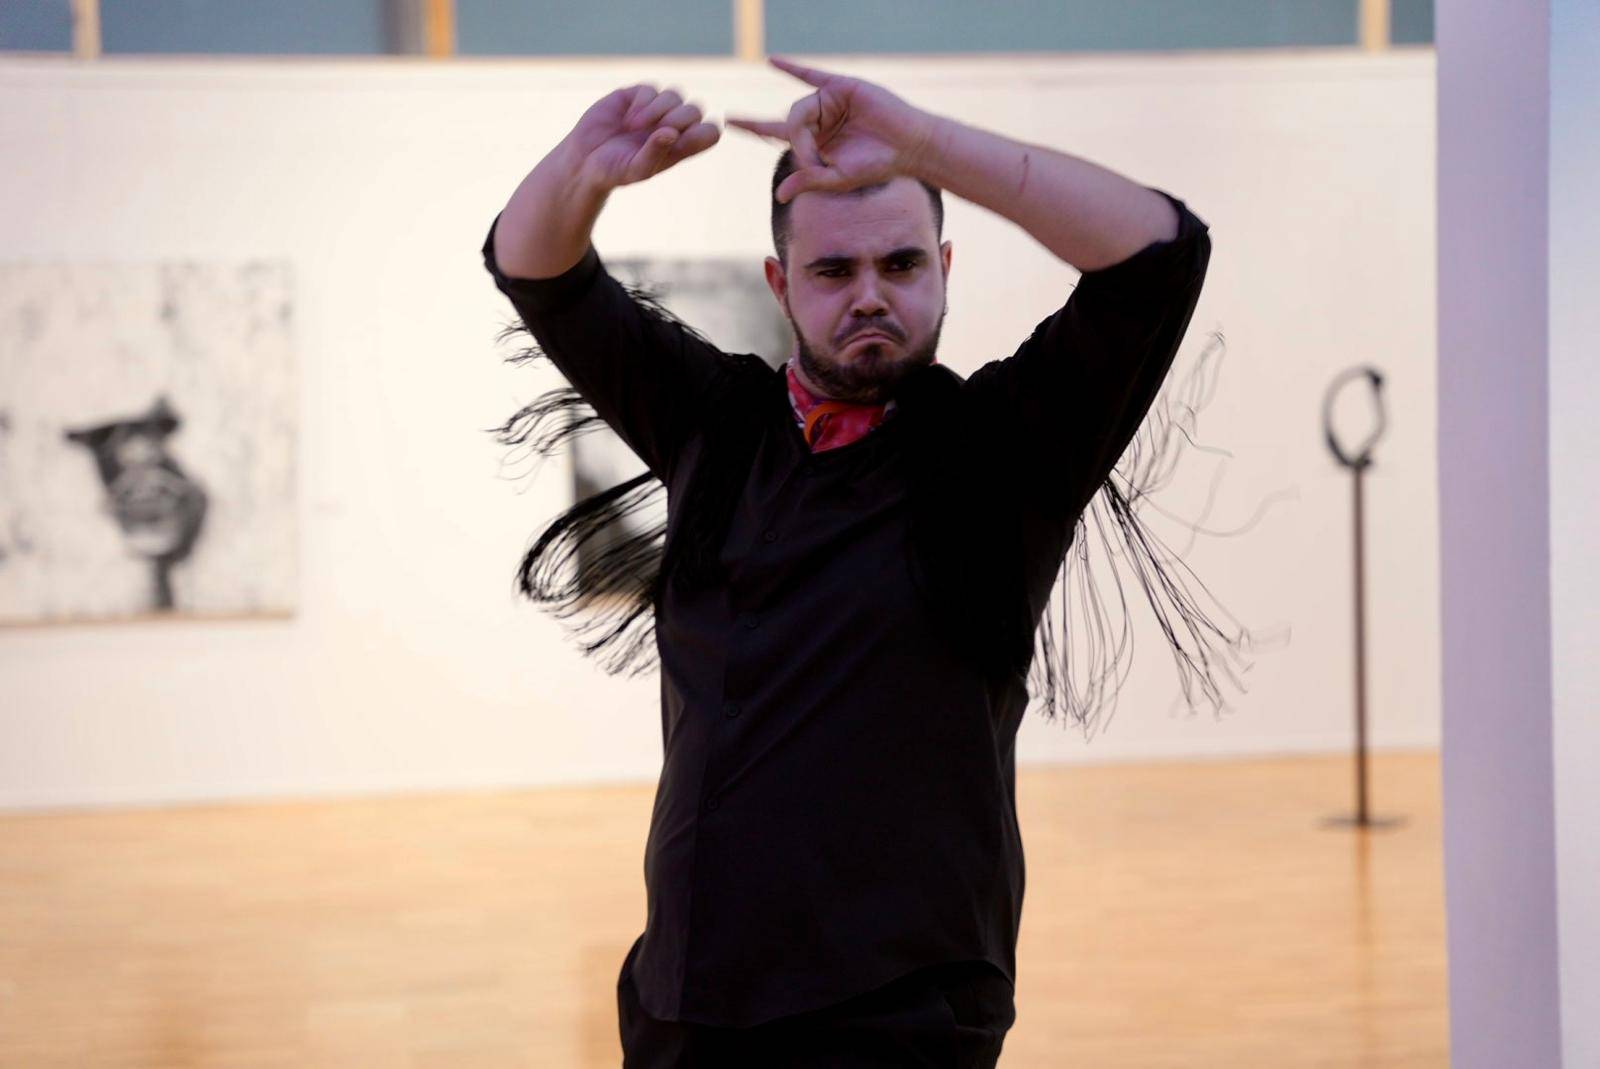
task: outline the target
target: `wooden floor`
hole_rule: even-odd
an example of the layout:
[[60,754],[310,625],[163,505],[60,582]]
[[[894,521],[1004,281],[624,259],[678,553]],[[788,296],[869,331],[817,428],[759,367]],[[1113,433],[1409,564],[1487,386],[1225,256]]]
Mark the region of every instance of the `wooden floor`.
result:
[[[620,1064],[614,986],[623,955],[644,924],[642,853],[654,786],[0,816],[0,1066],[326,1067],[614,1067]],[[1449,1065],[1438,758],[1432,751],[1373,758],[1372,812],[1406,818],[1398,827],[1360,832],[1321,824],[1353,807],[1350,759],[1306,758],[1021,770],[1018,799],[1029,873],[1018,962],[1017,1023],[1007,1039],[1001,1067],[1441,1067]]]

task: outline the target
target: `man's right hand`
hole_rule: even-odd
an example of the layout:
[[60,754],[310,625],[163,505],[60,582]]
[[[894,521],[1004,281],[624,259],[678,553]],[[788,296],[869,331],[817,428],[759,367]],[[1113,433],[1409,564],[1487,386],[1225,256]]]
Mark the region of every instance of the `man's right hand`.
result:
[[699,107],[685,103],[674,89],[658,93],[653,85],[641,84],[615,90],[589,107],[569,134],[524,178],[500,215],[495,237],[495,256],[501,270],[510,277],[532,279],[554,277],[579,263],[589,245],[592,229],[612,189],[648,178],[713,145],[722,133],[716,125],[703,121]]
[[702,121],[702,112],[696,105],[685,102],[673,88],[658,92],[653,85],[641,84],[615,90],[589,107],[563,142],[581,182],[593,191],[606,192],[617,187],[643,181],[710,147],[719,140],[721,131],[714,123]]

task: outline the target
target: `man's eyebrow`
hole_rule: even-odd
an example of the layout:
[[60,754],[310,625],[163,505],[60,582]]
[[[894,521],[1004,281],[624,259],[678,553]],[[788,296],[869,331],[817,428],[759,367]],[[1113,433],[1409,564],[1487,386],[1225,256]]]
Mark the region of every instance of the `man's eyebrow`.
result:
[[[803,269],[810,270],[819,268],[842,267],[854,266],[856,258],[842,255],[831,255],[815,259],[805,264]],[[903,259],[926,260],[928,255],[924,248],[912,245],[899,247],[883,255],[880,259],[885,261]]]

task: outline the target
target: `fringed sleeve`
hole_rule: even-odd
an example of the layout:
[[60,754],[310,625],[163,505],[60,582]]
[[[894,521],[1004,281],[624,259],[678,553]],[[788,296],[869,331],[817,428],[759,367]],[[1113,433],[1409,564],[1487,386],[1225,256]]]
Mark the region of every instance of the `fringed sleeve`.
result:
[[681,447],[703,415],[701,409],[722,377],[727,357],[696,331],[671,314],[648,289],[623,285],[608,273],[592,244],[577,265],[549,279],[517,279],[501,272],[494,251],[497,216],[482,247],[483,262],[499,290],[509,298],[519,318],[501,330],[500,342],[520,336],[527,344],[505,359],[520,366],[547,358],[569,383],[544,392],[491,431],[500,443],[541,463],[584,434],[609,426],[649,469],[614,486],[595,490],[556,516],[536,534],[517,571],[517,589],[565,624],[585,655],[596,659],[609,674],[639,675],[656,667],[655,614],[665,550],[667,492]]
[[1150,408],[1184,338],[1200,294],[1211,255],[1210,228],[1179,199],[1157,189],[1179,212],[1179,232],[1173,240],[1156,242],[1117,264],[1084,273],[1063,307],[1040,323],[1011,358],[997,362],[1025,442],[1043,450],[1038,458],[1064,474],[1044,491],[1039,504],[1069,519],[1078,515],[1112,470]]
[[607,271],[592,244],[578,263],[561,275],[546,279],[519,279],[501,272],[493,250],[499,215],[490,226],[482,251],[485,267],[517,311],[523,328],[537,343],[520,357],[546,356],[598,418],[611,427],[657,478],[669,483],[678,452],[698,420],[700,403],[717,374],[722,354],[706,338],[671,315],[646,291],[624,286]]
[[1100,722],[1125,677],[1132,636],[1123,573],[1137,581],[1173,653],[1184,699],[1194,709],[1198,696],[1221,711],[1223,680],[1239,685],[1234,663],[1258,638],[1244,627],[1222,628],[1183,580],[1194,573],[1153,532],[1140,514],[1148,496],[1169,478],[1183,444],[1190,441],[1203,392],[1207,362],[1224,348],[1221,332],[1212,334],[1194,372],[1163,388],[1198,301],[1212,251],[1208,226],[1173,195],[1157,189],[1178,210],[1180,225],[1176,238],[1151,244],[1122,262],[1083,274],[1064,307],[1043,321],[1011,357],[990,362],[970,376],[968,385],[991,410],[1003,413],[1006,432],[999,458],[1034,470],[1022,506],[1029,608],[1036,622],[1028,685],[1048,721],[1060,715],[1089,734]]

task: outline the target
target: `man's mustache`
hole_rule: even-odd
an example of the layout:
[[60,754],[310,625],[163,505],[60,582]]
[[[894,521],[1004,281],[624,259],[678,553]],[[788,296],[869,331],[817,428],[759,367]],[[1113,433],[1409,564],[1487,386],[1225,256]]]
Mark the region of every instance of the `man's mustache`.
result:
[[836,345],[841,346],[858,337],[868,334],[880,334],[898,342],[904,342],[903,332],[886,324],[875,324],[861,327],[852,331],[837,341]]

